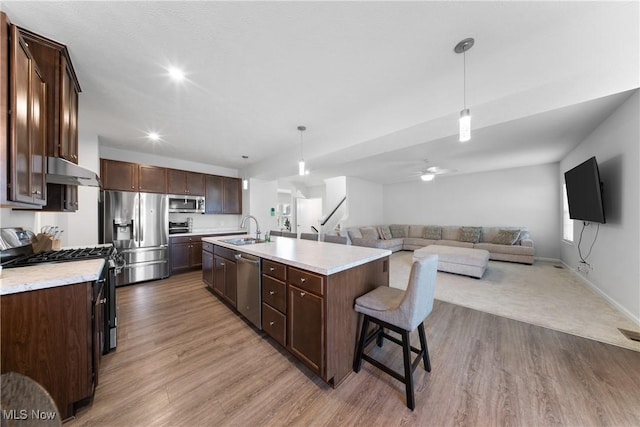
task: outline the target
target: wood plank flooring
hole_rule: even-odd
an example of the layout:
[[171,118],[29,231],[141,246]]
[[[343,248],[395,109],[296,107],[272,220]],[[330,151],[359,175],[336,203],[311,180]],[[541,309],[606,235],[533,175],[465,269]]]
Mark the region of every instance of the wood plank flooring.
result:
[[[438,301],[425,325],[433,372],[427,374],[421,366],[415,371],[416,407],[414,413],[405,407],[404,385],[365,362],[360,373],[351,375],[336,389],[332,389],[267,336],[252,327],[203,287],[200,272],[193,272],[150,283],[118,288],[119,318],[118,349],[103,358],[100,382],[92,405],[81,409],[68,426],[283,426],[287,425],[448,426],[537,426],[552,425],[575,426],[640,426],[640,353]],[[382,349],[374,348],[374,355],[400,369],[402,361],[399,347],[387,342]],[[415,332],[411,338],[418,343]]]

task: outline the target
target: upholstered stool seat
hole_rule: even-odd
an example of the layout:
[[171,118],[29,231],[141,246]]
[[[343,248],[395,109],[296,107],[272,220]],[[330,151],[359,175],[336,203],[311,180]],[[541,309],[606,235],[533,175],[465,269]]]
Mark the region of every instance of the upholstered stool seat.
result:
[[[383,286],[379,287],[356,299],[355,310],[364,316],[354,363],[354,371],[359,372],[363,360],[367,361],[405,384],[407,405],[411,409],[415,409],[415,402],[413,386],[413,373],[422,359],[426,371],[430,372],[431,368],[423,320],[432,312],[438,261],[437,255],[429,255],[414,261],[412,265],[407,291]],[[404,376],[388,367],[364,352],[365,348],[375,339],[379,347],[382,347],[383,339],[387,339],[401,346],[403,350],[404,368]],[[421,345],[421,350],[411,346],[409,334],[417,328]],[[401,340],[386,333],[385,328],[400,334]],[[369,323],[374,323],[379,326],[370,332]],[[418,353],[416,359],[411,362],[411,352]]]

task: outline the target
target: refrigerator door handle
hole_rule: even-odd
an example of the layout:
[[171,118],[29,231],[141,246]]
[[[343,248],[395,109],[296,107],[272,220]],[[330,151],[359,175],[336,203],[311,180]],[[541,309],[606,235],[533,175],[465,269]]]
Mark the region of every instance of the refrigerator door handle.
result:
[[139,220],[138,222],[139,226],[138,239],[141,247],[144,240],[143,231],[146,224],[145,216],[146,214],[145,203],[145,199],[139,192],[138,195],[139,200],[138,207],[138,215]]

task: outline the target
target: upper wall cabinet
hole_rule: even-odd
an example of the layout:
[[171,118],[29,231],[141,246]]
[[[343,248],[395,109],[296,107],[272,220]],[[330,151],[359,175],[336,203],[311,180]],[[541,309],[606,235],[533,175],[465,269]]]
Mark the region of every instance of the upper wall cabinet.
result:
[[[5,144],[1,163],[3,176],[7,177],[6,186],[2,186],[1,203],[21,207],[39,207],[46,204],[46,195],[45,174],[46,170],[45,137],[47,128],[46,115],[46,97],[47,85],[26,41],[22,38],[17,27],[9,24],[5,14],[0,14],[2,48],[0,49],[2,74],[2,88],[0,94],[3,109],[2,132],[9,144]],[[9,105],[8,112],[5,108]]]
[[237,178],[225,177],[211,175],[207,175],[206,180],[205,213],[210,214],[242,214],[242,209],[241,179]]
[[[46,100],[46,121],[47,125],[46,136],[46,150],[48,156],[63,158],[73,163],[78,163],[78,95],[81,90],[71,62],[66,46],[55,41],[43,37],[26,29],[19,28],[20,34],[27,44],[42,73],[43,78],[47,85]],[[78,209],[77,185],[47,184],[48,200],[43,210],[72,212]]]
[[169,194],[184,195],[205,196],[205,174],[181,170],[171,169],[167,169],[167,191]]
[[101,159],[101,179],[104,190],[131,191],[137,191],[151,193],[166,193],[167,169],[160,167],[105,159]]

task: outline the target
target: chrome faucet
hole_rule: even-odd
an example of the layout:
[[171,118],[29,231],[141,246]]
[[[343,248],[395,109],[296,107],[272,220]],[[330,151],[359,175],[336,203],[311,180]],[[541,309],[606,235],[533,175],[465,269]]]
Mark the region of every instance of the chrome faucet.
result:
[[243,227],[244,229],[246,220],[250,218],[254,220],[256,224],[256,239],[260,241],[260,237],[261,231],[257,220],[254,216],[250,215],[249,215],[242,218],[240,226],[242,229]]

